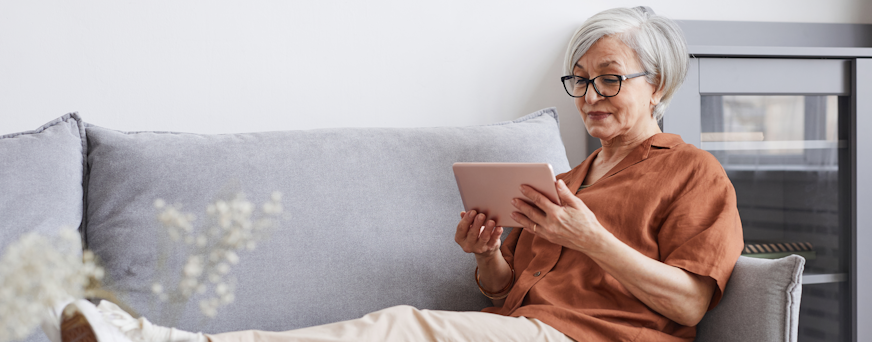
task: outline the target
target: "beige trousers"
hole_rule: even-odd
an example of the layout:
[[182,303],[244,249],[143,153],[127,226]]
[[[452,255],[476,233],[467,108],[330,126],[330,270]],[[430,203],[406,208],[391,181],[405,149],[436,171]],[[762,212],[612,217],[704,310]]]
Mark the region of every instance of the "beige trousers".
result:
[[253,330],[207,335],[211,342],[279,342],[302,341],[321,342],[352,341],[482,341],[552,341],[569,342],[574,341],[550,326],[536,319],[530,319],[523,317],[508,317],[491,313],[420,310],[410,306],[396,306],[368,314],[361,318],[352,320],[282,332],[257,331]]

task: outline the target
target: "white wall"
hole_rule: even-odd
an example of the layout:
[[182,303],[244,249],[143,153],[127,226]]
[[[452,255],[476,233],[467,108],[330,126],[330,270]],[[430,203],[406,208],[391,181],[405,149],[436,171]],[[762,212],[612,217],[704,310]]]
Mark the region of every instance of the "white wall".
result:
[[[640,1],[519,1],[497,0],[469,1],[190,1],[168,0],[134,1],[5,1],[0,4],[0,134],[33,129],[65,112],[76,111],[88,122],[119,130],[169,130],[212,133],[356,126],[387,126],[398,127],[466,125],[509,120],[544,107],[556,106],[561,114],[562,132],[573,165],[582,160],[584,129],[573,105],[559,84],[564,47],[573,30],[588,16],[610,7],[639,5]],[[872,5],[866,0],[732,0],[651,0],[646,3],[660,13],[675,19],[856,23],[872,23]]]

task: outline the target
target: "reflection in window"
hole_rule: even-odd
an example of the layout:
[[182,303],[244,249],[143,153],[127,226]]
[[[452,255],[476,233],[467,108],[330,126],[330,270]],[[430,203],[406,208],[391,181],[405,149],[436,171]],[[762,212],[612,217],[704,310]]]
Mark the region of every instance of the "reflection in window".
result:
[[837,166],[836,151],[843,144],[838,141],[838,111],[839,102],[837,96],[702,96],[702,122],[701,148],[711,151],[725,164],[739,167],[751,164],[768,168],[785,169],[810,167],[819,168],[831,168]]

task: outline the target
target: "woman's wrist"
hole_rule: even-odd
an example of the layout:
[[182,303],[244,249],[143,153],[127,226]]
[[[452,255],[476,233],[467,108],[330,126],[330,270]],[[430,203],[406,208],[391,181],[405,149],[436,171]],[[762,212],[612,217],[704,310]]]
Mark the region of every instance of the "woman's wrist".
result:
[[493,264],[497,262],[502,256],[502,254],[499,248],[490,251],[485,253],[474,253],[476,261],[479,266],[483,266],[483,264]]
[[482,255],[476,254],[476,261],[477,265],[476,272],[476,279],[483,292],[494,293],[501,292],[500,289],[513,282],[513,269],[508,263],[499,251],[488,255]]
[[597,224],[597,229],[593,230],[592,234],[583,237],[575,243],[576,249],[593,258],[600,256],[609,254],[614,249],[611,247],[614,243],[619,241],[613,234],[598,223]]

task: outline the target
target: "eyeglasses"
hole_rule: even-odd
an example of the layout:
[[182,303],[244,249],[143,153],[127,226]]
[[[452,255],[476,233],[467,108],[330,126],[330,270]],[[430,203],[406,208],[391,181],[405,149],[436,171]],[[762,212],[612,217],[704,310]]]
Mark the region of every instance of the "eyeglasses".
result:
[[605,74],[589,79],[583,77],[571,75],[562,76],[561,80],[567,93],[572,97],[576,98],[585,96],[590,83],[592,82],[596,93],[604,97],[612,97],[618,94],[622,85],[622,81],[633,78],[648,75],[648,72],[642,72],[628,75]]

